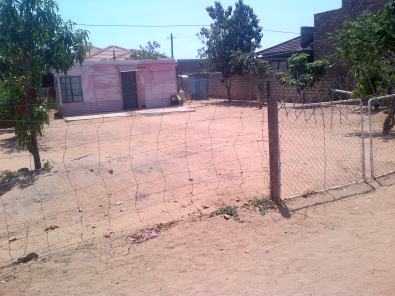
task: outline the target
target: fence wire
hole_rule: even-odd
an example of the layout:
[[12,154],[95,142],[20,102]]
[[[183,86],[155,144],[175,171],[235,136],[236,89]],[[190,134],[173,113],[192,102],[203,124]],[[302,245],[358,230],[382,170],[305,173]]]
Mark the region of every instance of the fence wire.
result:
[[40,142],[43,162],[49,162],[52,167],[51,171],[37,176],[23,173],[33,169],[31,156],[24,151],[15,151],[13,133],[5,132],[0,136],[2,170],[9,170],[9,178],[3,178],[1,195],[0,254],[1,265],[13,262],[29,253],[52,254],[67,247],[80,245],[88,241],[105,238],[108,243],[120,233],[131,233],[149,226],[183,219],[191,215],[209,213],[223,206],[240,204],[254,198],[268,195],[267,140],[265,113],[257,109],[228,107],[218,103],[198,107],[195,112],[191,112],[152,116],[133,116],[126,118],[105,118],[93,120],[69,122],[59,120],[51,122]]
[[[248,104],[231,104],[215,100],[210,102],[192,103],[193,112],[187,112],[150,116],[136,115],[119,118],[106,118],[78,121],[52,120],[40,142],[43,162],[48,162],[52,169],[32,174],[33,162],[29,153],[16,150],[12,130],[0,131],[0,159],[2,175],[0,191],[0,281],[11,282],[14,277],[24,274],[23,285],[18,286],[21,295],[27,295],[32,282],[39,280],[45,282],[46,278],[39,278],[29,265],[14,266],[18,259],[33,253],[47,259],[58,254],[94,249],[91,255],[95,264],[84,266],[103,276],[114,268],[129,264],[136,242],[148,235],[155,236],[162,228],[187,218],[209,214],[221,207],[243,204],[256,198],[269,197],[269,175],[267,111],[258,109]],[[310,105],[288,104],[280,103],[280,118],[282,185],[285,198],[314,192],[359,181],[362,177],[361,158],[361,126],[359,105],[354,103],[341,103]]]
[[395,180],[392,175],[395,173],[395,162],[394,151],[395,132],[392,128],[388,133],[384,133],[384,126],[389,114],[395,95],[383,96],[385,97],[371,98],[368,108],[368,117],[369,132],[368,136],[369,140],[369,169],[370,177],[379,181],[381,180],[387,183],[394,184]]
[[279,114],[281,146],[282,189],[284,196],[293,196],[308,195],[334,188],[365,181],[366,152],[364,115],[360,100],[356,99],[342,100],[335,100],[318,103],[308,101],[301,103],[300,99],[293,102],[282,101],[279,106]]

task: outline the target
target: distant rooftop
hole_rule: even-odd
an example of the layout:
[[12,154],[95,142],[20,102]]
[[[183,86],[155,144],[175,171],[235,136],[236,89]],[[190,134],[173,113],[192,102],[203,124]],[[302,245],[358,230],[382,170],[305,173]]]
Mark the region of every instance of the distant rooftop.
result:
[[304,47],[302,45],[302,38],[303,37],[299,36],[297,37],[292,39],[271,47],[258,52],[258,56],[262,58],[274,58],[278,56],[279,57],[286,55],[288,55],[300,52],[312,50],[312,46]]
[[117,46],[112,45],[102,49],[96,47],[92,47],[87,57],[87,60],[110,60],[114,59],[119,60],[125,60],[130,58],[130,52],[132,52],[128,49]]

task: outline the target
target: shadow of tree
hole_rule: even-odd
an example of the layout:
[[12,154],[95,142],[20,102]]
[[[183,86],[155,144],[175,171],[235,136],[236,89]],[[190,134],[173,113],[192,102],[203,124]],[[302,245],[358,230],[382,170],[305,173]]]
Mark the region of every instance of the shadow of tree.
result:
[[37,179],[38,176],[48,172],[48,170],[32,171],[26,168],[24,168],[15,172],[7,171],[0,173],[0,197],[13,189],[14,187],[18,187],[23,189],[33,185]]
[[234,100],[230,101],[221,99],[212,99],[206,104],[209,105],[214,105],[226,107],[239,107],[254,108],[258,108],[259,106],[258,101],[254,100]]
[[[9,137],[0,140],[0,149],[1,149],[3,153],[9,154],[22,151],[24,150],[18,147],[16,136],[15,135],[13,136]],[[41,143],[40,144],[40,151],[44,151],[44,152],[49,150],[49,148],[45,145]],[[3,134],[9,134],[10,132],[6,133]]]
[[346,134],[346,137],[357,137],[361,138],[362,137],[366,139],[370,138],[370,136],[371,136],[376,139],[381,139],[385,141],[388,141],[395,140],[395,131],[393,131],[388,134],[389,135],[384,135],[383,132],[375,132],[371,135],[367,132],[362,134],[362,133],[359,132],[351,133]]
[[1,149],[6,153],[8,154],[20,151],[17,146],[17,141],[15,135],[14,137],[3,139],[0,142],[0,149]]

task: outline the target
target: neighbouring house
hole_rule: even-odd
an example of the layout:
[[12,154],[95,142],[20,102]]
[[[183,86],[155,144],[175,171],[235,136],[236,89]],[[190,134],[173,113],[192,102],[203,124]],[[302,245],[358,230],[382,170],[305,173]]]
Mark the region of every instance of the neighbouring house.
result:
[[176,60],[168,59],[146,60],[135,60],[130,58],[130,50],[115,46],[110,46],[103,49],[93,48],[82,65],[75,65],[65,74],[56,74],[57,101],[59,108],[63,115],[68,116],[138,109],[139,108],[153,108],[171,106],[171,97],[177,94],[176,69]]
[[[288,66],[288,58],[297,53],[308,53],[314,59],[331,59],[335,51],[335,46],[332,35],[343,26],[345,22],[350,21],[361,15],[375,12],[384,8],[387,0],[343,0],[341,8],[325,12],[319,13],[314,16],[314,27],[302,27],[300,36],[277,45],[263,50],[257,53],[260,58],[264,59],[270,63],[274,72],[283,72],[287,70]],[[343,65],[336,64],[315,88],[306,92],[307,97],[311,101],[315,101],[326,100],[329,96],[329,90],[335,88],[348,89],[352,89],[353,82],[349,72]],[[270,78],[271,86],[271,93],[280,97],[281,100],[292,101],[296,98],[296,90],[287,88],[280,84],[274,75]]]
[[258,52],[258,57],[267,61],[270,62],[271,66],[274,71],[278,71],[283,72],[287,70],[288,60],[292,55],[300,53],[306,53],[310,55],[314,55],[313,54],[314,27],[302,27],[301,31],[301,35],[295,38],[291,39],[279,44]]

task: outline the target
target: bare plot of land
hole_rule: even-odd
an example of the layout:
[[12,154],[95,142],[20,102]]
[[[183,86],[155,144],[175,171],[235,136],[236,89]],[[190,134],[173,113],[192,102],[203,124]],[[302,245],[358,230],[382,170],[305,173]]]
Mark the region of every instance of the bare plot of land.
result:
[[[240,205],[254,198],[267,196],[269,185],[268,175],[267,120],[266,111],[248,106],[228,105],[222,102],[202,103],[192,105],[196,112],[153,116],[134,116],[122,118],[103,118],[95,120],[71,122],[53,121],[41,142],[43,158],[53,166],[51,172],[30,178],[21,177],[1,192],[0,233],[0,262],[8,263],[31,252],[36,252],[41,255],[58,253],[65,249],[94,241],[106,245],[112,237],[122,235],[126,236],[149,226],[205,215],[227,205]],[[328,108],[318,110],[296,111],[280,110],[282,153],[283,187],[284,196],[307,194],[335,186],[361,181],[361,143],[359,114],[353,112],[351,108]],[[28,154],[15,151],[11,133],[4,132],[0,136],[0,149],[1,169],[14,171],[24,167],[31,168],[31,160]],[[392,154],[386,158],[392,161]]]
[[[0,279],[0,294],[37,296],[62,295],[173,295],[193,296],[200,295],[266,295],[369,296],[373,295],[392,296],[395,292],[395,239],[393,233],[395,222],[395,210],[394,187],[381,189],[369,195],[356,196],[337,202],[331,202],[320,206],[296,210],[291,220],[285,220],[274,212],[263,217],[251,211],[240,211],[240,221],[226,220],[221,216],[200,221],[180,223],[164,233],[158,238],[139,245],[131,245],[127,237],[119,236],[101,243],[85,243],[76,248],[66,248],[54,255],[26,264],[2,268]],[[320,195],[306,199],[294,200],[289,207],[294,209],[331,199],[331,196]]]

